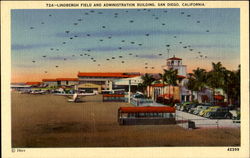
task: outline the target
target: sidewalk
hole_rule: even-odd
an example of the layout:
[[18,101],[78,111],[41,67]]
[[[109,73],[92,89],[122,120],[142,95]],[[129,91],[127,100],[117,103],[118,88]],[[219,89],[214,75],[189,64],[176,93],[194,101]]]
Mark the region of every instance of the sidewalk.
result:
[[240,123],[234,123],[234,120],[230,119],[210,119],[196,115],[185,112],[180,111],[176,110],[176,119],[179,123],[178,125],[182,126],[184,122],[187,122],[189,120],[195,122],[196,129],[197,128],[240,128]]

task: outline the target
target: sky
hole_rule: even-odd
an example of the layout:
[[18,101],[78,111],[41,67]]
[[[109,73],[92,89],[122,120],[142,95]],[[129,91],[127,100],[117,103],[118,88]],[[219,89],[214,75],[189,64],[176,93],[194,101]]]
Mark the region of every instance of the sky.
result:
[[57,9],[11,10],[11,78],[12,82],[40,81],[45,78],[76,77],[78,72],[130,72],[153,73],[162,73],[162,66],[166,65],[166,59],[175,55],[177,57],[182,58],[182,63],[187,66],[188,73],[198,67],[207,69],[209,71],[213,62],[221,62],[227,69],[236,70],[240,62],[240,10],[236,8],[225,8],[187,9],[182,9]]

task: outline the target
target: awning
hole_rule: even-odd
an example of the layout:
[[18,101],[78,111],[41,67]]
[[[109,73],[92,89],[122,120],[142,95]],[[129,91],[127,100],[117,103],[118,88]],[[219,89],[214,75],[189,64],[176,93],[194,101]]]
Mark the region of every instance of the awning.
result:
[[201,96],[202,100],[209,100],[208,96],[207,95],[203,95]]
[[163,106],[165,107],[159,106],[161,107],[121,107],[117,110],[120,112],[125,113],[154,113],[152,112],[158,113],[162,113],[166,112],[169,113],[173,113],[175,112],[175,108],[173,107],[167,106]]
[[168,85],[161,83],[155,83],[157,84],[153,84],[152,87],[164,87]]
[[173,94],[164,94],[159,96],[162,97],[166,99],[168,99],[173,98]]
[[225,97],[222,95],[216,95],[215,94],[214,99],[219,100],[224,100]]

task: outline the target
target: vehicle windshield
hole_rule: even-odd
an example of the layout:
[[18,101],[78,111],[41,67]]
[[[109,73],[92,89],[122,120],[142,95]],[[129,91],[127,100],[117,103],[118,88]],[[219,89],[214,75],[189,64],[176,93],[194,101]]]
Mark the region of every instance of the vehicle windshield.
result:
[[203,106],[204,111],[205,110],[209,108],[208,106]]

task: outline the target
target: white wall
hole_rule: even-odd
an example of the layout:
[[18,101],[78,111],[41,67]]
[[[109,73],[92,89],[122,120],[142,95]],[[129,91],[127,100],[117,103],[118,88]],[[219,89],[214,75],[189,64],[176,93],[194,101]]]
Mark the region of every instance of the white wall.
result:
[[57,86],[57,82],[55,81],[47,81],[43,83],[47,85],[49,86],[47,87]]

